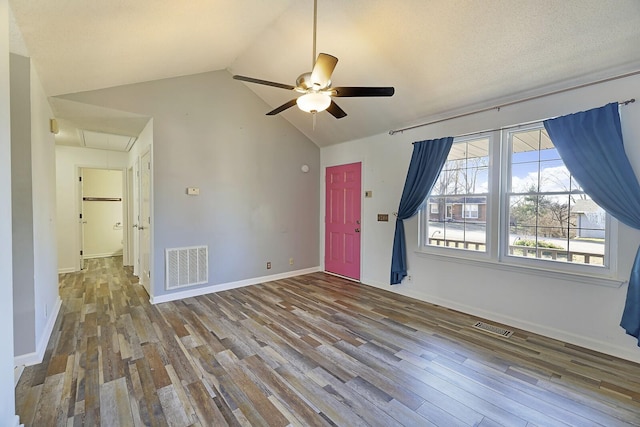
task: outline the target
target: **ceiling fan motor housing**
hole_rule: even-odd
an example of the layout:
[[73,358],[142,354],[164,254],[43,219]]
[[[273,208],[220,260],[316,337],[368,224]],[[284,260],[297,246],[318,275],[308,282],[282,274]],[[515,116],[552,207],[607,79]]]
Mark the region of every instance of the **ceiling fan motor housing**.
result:
[[314,84],[311,79],[312,72],[308,72],[300,75],[296,80],[296,89],[301,89],[299,90],[304,92],[313,91],[318,91],[326,89],[331,86],[331,80],[327,81],[327,84],[323,86],[317,83]]

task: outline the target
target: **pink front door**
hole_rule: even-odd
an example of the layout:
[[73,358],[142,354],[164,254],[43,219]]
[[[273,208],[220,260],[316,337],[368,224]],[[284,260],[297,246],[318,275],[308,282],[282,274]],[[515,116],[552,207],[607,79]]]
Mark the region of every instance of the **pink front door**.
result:
[[325,238],[325,271],[360,280],[360,257],[361,241],[360,237],[361,223],[361,163],[355,163],[344,165],[326,168],[326,195]]

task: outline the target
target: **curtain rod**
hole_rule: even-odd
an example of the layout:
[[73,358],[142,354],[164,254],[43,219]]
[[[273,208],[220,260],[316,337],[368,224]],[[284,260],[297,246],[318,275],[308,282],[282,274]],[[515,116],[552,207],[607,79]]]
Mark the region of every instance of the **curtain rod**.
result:
[[[489,129],[461,134],[454,135],[454,138],[458,138],[470,136],[474,135],[478,135],[491,132],[500,131],[506,129],[529,125],[551,119],[556,117],[550,117],[544,119],[534,120],[529,122],[525,122],[512,125],[505,126],[500,128]],[[635,98],[624,101],[619,101],[618,104],[624,106],[625,106],[636,101]],[[413,145],[417,142],[412,142]]]
[[[595,81],[574,86],[567,88],[525,98],[489,107],[478,109],[473,111],[439,119],[424,123],[403,128],[389,131],[389,135],[394,135],[405,131],[443,122],[476,114],[493,110],[499,110],[502,108],[558,94],[583,88],[624,78],[640,74],[640,70],[636,70],[628,73]],[[635,102],[635,98],[631,100],[619,103],[625,105],[629,103]]]

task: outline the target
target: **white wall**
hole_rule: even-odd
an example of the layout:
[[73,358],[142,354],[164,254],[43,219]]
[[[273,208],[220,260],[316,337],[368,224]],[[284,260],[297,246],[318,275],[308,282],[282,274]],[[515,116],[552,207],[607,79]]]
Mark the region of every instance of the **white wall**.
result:
[[34,261],[34,277],[35,335],[36,351],[39,360],[43,355],[61,303],[58,290],[57,255],[56,215],[55,203],[56,199],[55,176],[55,142],[53,136],[50,132],[49,121],[53,116],[47,97],[41,84],[36,70],[31,63],[31,141],[33,216]]
[[128,164],[128,153],[64,146],[55,146],[56,176],[56,199],[58,267],[59,272],[71,272],[80,270],[79,252],[80,248],[80,233],[79,224],[80,200],[78,181],[78,168],[84,167],[125,170]]
[[11,160],[10,149],[9,62],[9,36],[8,32],[9,12],[7,0],[0,0],[0,28],[4,29],[0,33],[0,334],[3,338],[0,348],[0,423],[8,426],[17,425],[18,421],[15,415],[14,374],[13,323],[12,259],[11,200]]
[[92,258],[122,255],[123,251],[124,226],[123,205],[123,172],[119,170],[111,170],[88,168],[82,168],[83,182],[83,198],[99,198],[122,199],[118,201],[83,201],[83,219],[85,223],[83,229],[83,253],[85,258]]
[[[493,269],[489,266],[476,266],[417,254],[417,217],[405,221],[409,275],[413,278],[395,286],[389,286],[392,245],[395,222],[376,222],[376,214],[397,212],[414,141],[450,136],[548,118],[591,108],[637,96],[640,92],[640,75],[517,105],[421,128],[393,136],[384,134],[321,149],[321,165],[323,169],[329,166],[359,161],[363,161],[363,190],[373,190],[373,198],[363,198],[362,248],[362,282],[388,290],[463,311],[631,360],[640,362],[637,340],[625,334],[619,324],[624,304],[627,287],[614,288]],[[622,121],[626,150],[638,176],[640,176],[640,101],[622,108]],[[611,239],[619,245],[619,277],[627,280],[640,238],[640,232],[619,224],[619,235]],[[324,239],[320,239],[320,254],[324,253]],[[325,181],[320,179],[322,195]],[[320,207],[324,211],[324,195]]]

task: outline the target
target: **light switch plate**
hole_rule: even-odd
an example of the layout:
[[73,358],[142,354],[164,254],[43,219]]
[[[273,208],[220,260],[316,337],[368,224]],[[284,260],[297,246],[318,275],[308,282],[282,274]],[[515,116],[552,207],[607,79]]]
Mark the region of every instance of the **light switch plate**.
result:
[[190,195],[199,195],[199,188],[195,187],[188,187],[187,190],[187,194]]

